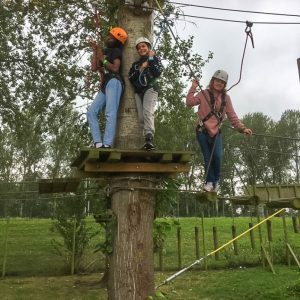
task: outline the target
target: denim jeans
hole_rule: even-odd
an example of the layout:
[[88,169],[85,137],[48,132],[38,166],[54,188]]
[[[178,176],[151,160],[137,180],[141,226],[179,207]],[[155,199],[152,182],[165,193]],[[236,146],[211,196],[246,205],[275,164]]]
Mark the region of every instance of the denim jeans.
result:
[[[221,134],[217,134],[213,139],[207,133],[203,132],[197,132],[197,139],[200,145],[202,152],[204,160],[205,172],[207,175],[206,182],[211,182],[214,184],[220,180],[221,164],[223,152],[223,147],[222,138]],[[212,154],[213,146],[214,148],[213,154]],[[211,157],[211,162],[209,163]],[[212,159],[211,156],[212,155]]]
[[155,130],[154,123],[154,113],[155,107],[158,97],[158,92],[153,89],[154,88],[149,88],[144,94],[142,100],[140,94],[135,93],[135,98],[137,107],[139,123],[143,126],[143,133],[145,137],[148,134],[154,135]]
[[[105,93],[99,91],[94,100],[87,110],[87,119],[90,129],[94,144],[95,143],[101,143],[112,146],[115,137],[117,120],[117,116],[120,99],[122,91],[122,85],[120,81],[115,78],[111,78],[107,84],[105,89]],[[104,109],[106,121],[104,135],[102,141],[102,136],[100,130],[98,116]]]

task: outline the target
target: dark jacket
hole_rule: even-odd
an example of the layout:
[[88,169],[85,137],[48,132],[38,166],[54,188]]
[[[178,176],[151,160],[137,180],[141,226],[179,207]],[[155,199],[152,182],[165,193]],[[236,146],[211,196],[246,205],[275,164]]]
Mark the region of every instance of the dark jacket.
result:
[[[136,93],[143,93],[148,89],[153,87],[156,91],[157,89],[156,79],[161,75],[163,68],[160,58],[156,56],[152,56],[154,57],[149,59],[148,55],[147,57],[142,57],[137,61],[133,63],[131,69],[130,67],[129,75],[129,79],[133,86]],[[148,61],[149,66],[141,71],[140,70],[141,65],[146,61]]]

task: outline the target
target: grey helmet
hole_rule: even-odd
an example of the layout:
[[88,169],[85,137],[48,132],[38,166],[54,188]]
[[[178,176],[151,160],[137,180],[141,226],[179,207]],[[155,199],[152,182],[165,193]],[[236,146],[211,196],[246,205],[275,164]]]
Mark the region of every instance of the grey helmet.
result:
[[218,70],[214,73],[213,78],[216,78],[221,80],[225,82],[226,84],[228,80],[228,73],[226,71],[222,70]]
[[150,41],[145,37],[141,37],[137,39],[135,43],[136,48],[137,48],[138,44],[143,43],[147,43],[149,46],[151,50],[152,46],[152,45]]

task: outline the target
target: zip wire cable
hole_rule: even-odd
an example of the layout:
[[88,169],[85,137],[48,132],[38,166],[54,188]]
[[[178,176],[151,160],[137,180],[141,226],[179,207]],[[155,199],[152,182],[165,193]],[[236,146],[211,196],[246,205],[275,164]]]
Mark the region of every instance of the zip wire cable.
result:
[[195,7],[209,9],[225,11],[238,12],[249,13],[258,14],[262,14],[279,16],[296,17],[300,17],[300,15],[294,14],[277,13],[271,12],[252,11],[243,10],[233,9],[229,9],[217,7],[204,6],[200,5],[190,4],[177,2],[169,1],[169,3],[179,5],[181,5],[185,7]]
[[217,252],[218,252],[235,241],[243,236],[252,230],[263,224],[263,223],[277,215],[285,210],[285,208],[281,209],[270,216],[261,221],[252,227],[248,229],[239,235],[229,241],[218,248],[199,259],[187,267],[181,270],[169,277],[164,281],[160,284],[155,287],[155,289],[157,289],[162,286],[168,283],[180,275],[184,273],[190,269],[195,265],[199,264],[210,256],[211,256]]

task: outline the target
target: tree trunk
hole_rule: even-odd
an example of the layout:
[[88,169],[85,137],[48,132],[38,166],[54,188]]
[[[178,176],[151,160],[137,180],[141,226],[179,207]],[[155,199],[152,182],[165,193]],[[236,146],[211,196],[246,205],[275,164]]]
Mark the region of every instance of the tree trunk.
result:
[[128,34],[128,40],[124,48],[122,63],[122,71],[125,82],[125,91],[120,105],[118,117],[118,129],[116,139],[116,147],[122,149],[141,149],[143,140],[142,132],[142,128],[138,120],[137,112],[133,89],[128,79],[128,73],[131,66],[134,61],[138,60],[138,56],[135,45],[136,39],[142,36],[148,37],[151,41],[153,32],[153,19],[152,14],[148,15],[142,14],[135,14],[133,9],[123,5],[119,10],[118,17],[120,26],[125,29]]
[[[108,290],[108,300],[121,300],[125,299],[140,300],[144,300],[148,296],[154,294],[154,269],[153,246],[153,232],[154,206],[154,196],[152,191],[135,188],[147,185],[151,182],[149,177],[145,180],[138,178],[135,179],[120,177],[114,179],[111,184],[112,192],[112,209],[116,217],[115,231],[113,235],[113,252],[110,258]],[[154,177],[152,186],[155,186]]]
[[[109,256],[108,289],[108,299],[111,300],[144,300],[148,296],[154,294],[154,274],[153,241],[154,197],[153,190],[138,189],[138,187],[155,188],[155,177],[152,175],[143,175],[136,173],[129,173],[115,176],[111,181],[111,197],[112,209],[116,219],[116,223],[113,230],[113,253]],[[133,10],[125,5],[123,5],[119,8],[118,17],[120,27],[124,28],[128,34],[128,40],[124,48],[122,64],[122,71],[125,82],[125,90],[119,110],[118,121],[118,127],[116,139],[116,147],[120,149],[141,149],[143,141],[142,130],[141,126],[138,121],[137,112],[133,89],[128,79],[128,72],[133,62],[139,58],[135,46],[135,42],[137,38],[143,36],[148,37],[151,41],[153,19],[152,14],[146,14]]]

